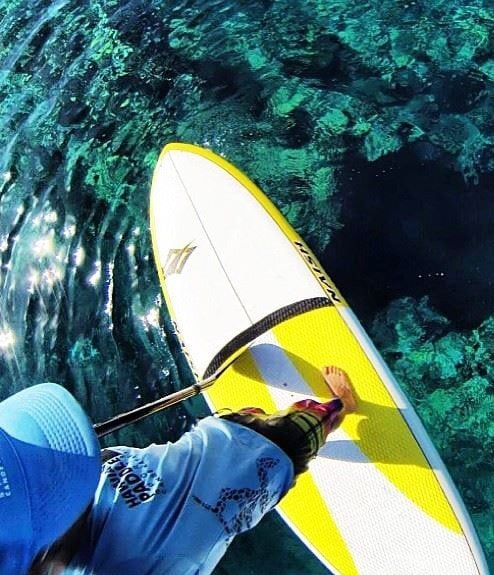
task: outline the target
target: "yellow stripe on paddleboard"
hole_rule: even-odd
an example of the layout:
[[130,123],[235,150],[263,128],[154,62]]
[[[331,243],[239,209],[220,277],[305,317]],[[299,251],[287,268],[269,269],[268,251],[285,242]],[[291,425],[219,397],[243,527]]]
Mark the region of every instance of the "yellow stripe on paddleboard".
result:
[[[359,343],[335,308],[322,308],[294,318],[274,328],[273,332],[283,349],[289,353],[296,368],[321,400],[327,399],[327,391],[321,378],[314,378],[314,366],[333,364],[342,368],[349,374],[359,400],[358,412],[344,419],[342,429],[357,443],[359,448],[367,457],[388,479],[398,489],[426,513],[455,533],[462,533],[461,527],[434,473],[387,389],[361,347]],[[317,337],[303,337],[309,333],[315,333]]]
[[[357,575],[358,572],[347,546],[334,522],[318,489],[309,473],[304,473],[298,479],[295,487],[284,497],[279,506],[284,517],[302,536],[309,545],[317,550],[318,554],[340,571],[348,575]],[[220,410],[226,407],[235,410],[251,406],[260,407],[268,413],[273,413],[277,408],[256,366],[254,358],[250,352],[244,352],[235,362],[206,393],[215,410]]]

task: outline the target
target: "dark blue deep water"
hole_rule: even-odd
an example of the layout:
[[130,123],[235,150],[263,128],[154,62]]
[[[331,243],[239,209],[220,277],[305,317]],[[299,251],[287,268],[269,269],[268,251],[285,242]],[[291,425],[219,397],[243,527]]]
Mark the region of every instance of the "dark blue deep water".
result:
[[[0,0],[0,397],[46,379],[62,383],[80,399],[95,420],[102,420],[192,382],[161,299],[151,252],[147,208],[151,174],[161,147],[169,141],[195,142],[227,157],[260,185],[312,247],[365,326],[423,420],[463,496],[492,565],[494,560],[494,196],[494,6],[491,0],[328,1],[322,0]],[[318,563],[293,543],[287,548],[283,523],[273,514],[255,531],[235,544],[216,573],[322,573]],[[175,439],[206,409],[199,399],[121,431],[111,442],[139,444]]]

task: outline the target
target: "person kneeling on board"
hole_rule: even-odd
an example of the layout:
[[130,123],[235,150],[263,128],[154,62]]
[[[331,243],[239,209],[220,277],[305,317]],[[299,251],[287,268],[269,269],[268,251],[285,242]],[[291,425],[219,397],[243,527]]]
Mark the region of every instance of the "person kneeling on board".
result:
[[326,440],[326,436],[340,424],[345,414],[356,410],[356,405],[347,375],[337,367],[325,367],[322,373],[334,396],[326,404],[308,400],[299,401],[287,409],[270,415],[255,407],[203,418],[176,442],[144,448],[116,447],[101,452],[95,432],[85,413],[68,391],[56,384],[41,384],[26,389],[0,402],[0,575],[136,575],[186,575],[211,573],[235,536],[255,526],[286,494]]

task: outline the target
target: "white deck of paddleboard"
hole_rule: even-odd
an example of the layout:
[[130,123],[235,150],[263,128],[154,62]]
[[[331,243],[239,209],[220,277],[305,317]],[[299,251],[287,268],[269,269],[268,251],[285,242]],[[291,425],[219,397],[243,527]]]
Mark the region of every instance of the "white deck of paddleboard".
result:
[[[324,295],[316,279],[309,273],[303,260],[286,250],[286,239],[275,224],[259,227],[258,222],[263,221],[265,211],[252,195],[243,193],[241,184],[220,169],[211,169],[212,164],[199,156],[179,152],[167,154],[159,165],[157,177],[163,180],[167,192],[153,195],[153,211],[161,216],[155,231],[161,265],[165,266],[170,257],[170,250],[179,250],[189,245],[194,248],[180,272],[167,275],[167,290],[173,303],[174,316],[180,318],[179,327],[198,373],[203,373],[212,357],[233,337],[273,311],[302,299]],[[273,266],[273,253],[276,254],[276,266]],[[207,194],[203,183],[207,182]],[[246,251],[242,246],[250,246]]]

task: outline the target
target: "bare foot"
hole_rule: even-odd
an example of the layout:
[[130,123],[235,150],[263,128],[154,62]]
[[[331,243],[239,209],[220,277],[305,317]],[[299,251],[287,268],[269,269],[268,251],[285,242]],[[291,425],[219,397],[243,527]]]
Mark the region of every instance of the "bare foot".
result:
[[341,399],[347,412],[350,413],[355,412],[357,408],[357,404],[351,388],[351,382],[349,376],[341,369],[335,366],[326,366],[321,370],[325,381],[335,396]]

